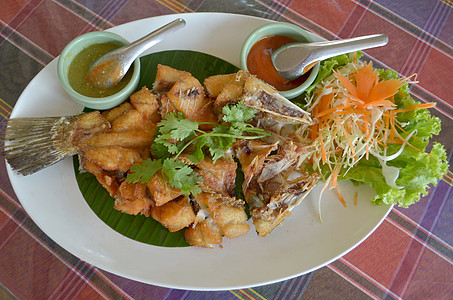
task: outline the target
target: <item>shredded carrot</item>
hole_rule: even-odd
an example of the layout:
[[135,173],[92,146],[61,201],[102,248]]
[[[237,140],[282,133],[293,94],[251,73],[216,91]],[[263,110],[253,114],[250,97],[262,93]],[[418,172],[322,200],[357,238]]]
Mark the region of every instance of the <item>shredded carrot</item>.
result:
[[311,126],[311,130],[310,135],[311,141],[314,141],[318,136],[319,127],[318,123],[316,123]]
[[383,147],[386,148],[388,148],[388,146],[383,143],[375,138],[373,136],[372,139],[373,140],[375,141]]
[[325,148],[323,142],[322,136],[320,136],[320,139],[319,137],[321,146],[322,160],[323,164],[325,164],[327,160],[327,157]]
[[395,112],[398,113],[405,112],[417,109],[422,109],[431,108],[436,106],[436,103],[431,102],[431,103],[418,104],[406,107],[407,108],[401,109],[396,109]]
[[351,106],[350,104],[346,105],[340,105],[336,107],[319,112],[317,115],[314,115],[315,118],[317,118],[321,117],[325,115],[328,115],[339,110],[341,110],[345,108],[347,108]]
[[397,139],[390,139],[389,138],[388,143],[399,144],[403,144],[404,142],[403,140]]
[[367,110],[355,109],[347,109],[349,110],[337,111],[335,112],[336,114],[343,115],[357,114],[358,115],[370,115],[371,113],[371,112]]
[[331,189],[336,187],[337,185],[337,181],[338,175],[340,171],[341,166],[340,165],[336,165],[331,174],[332,178],[331,187]]
[[366,131],[365,130],[364,126],[357,121],[354,122],[360,127],[362,131]]
[[[338,184],[338,177],[342,167],[351,167],[361,158],[369,159],[370,154],[377,152],[381,153],[383,148],[388,148],[388,143],[404,144],[420,151],[406,140],[401,134],[409,135],[396,120],[398,113],[414,110],[434,107],[436,103],[427,103],[414,105],[398,110],[395,103],[395,95],[399,93],[406,98],[406,94],[400,92],[400,88],[411,80],[416,74],[404,79],[381,79],[377,70],[373,69],[373,64],[365,62],[360,66],[356,65],[356,56],[352,68],[344,68],[345,72],[334,70],[334,77],[328,80],[324,88],[318,89],[316,101],[311,114],[318,122],[310,126],[311,130],[306,136],[318,145],[311,159],[319,166],[327,164],[331,172],[325,187],[336,188],[341,202],[346,206],[345,202]],[[357,205],[357,192],[354,196],[354,205]]]
[[370,159],[369,158],[369,144],[366,144],[366,160]]
[[344,127],[345,126],[342,126],[340,121],[336,118],[334,118],[335,123],[337,123],[337,126],[341,129],[339,130],[343,131],[345,137],[351,149],[352,155],[355,155],[355,147],[353,145],[349,135],[346,131]]
[[385,106],[389,108],[391,108],[395,107],[395,105],[392,101],[386,100],[375,100],[377,101],[370,102],[363,104],[362,108],[368,108],[374,106]]
[[394,122],[395,127],[397,127],[398,128],[406,134],[409,135],[409,133],[401,127],[398,123]]
[[337,183],[336,188],[336,190],[338,197],[340,201],[343,205],[345,207],[347,207],[346,203],[343,196],[341,192],[340,186]]
[[[383,113],[382,115],[388,118],[396,118],[396,115],[387,113]],[[395,111],[397,110],[392,110]]]

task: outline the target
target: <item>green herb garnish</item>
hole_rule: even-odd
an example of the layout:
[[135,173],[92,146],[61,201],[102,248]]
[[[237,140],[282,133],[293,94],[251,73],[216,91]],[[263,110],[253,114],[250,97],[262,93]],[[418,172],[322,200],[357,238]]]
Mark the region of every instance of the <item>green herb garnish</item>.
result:
[[[180,189],[184,195],[195,194],[202,192],[198,184],[204,180],[195,173],[191,167],[177,159],[183,152],[189,149],[188,158],[193,164],[204,159],[206,151],[214,161],[225,156],[225,151],[229,149],[237,139],[258,139],[270,135],[265,131],[246,122],[254,118],[258,110],[245,106],[242,101],[237,104],[223,107],[222,111],[223,115],[221,124],[206,122],[197,122],[187,119],[182,113],[167,113],[158,124],[158,133],[153,142],[151,149],[151,153],[154,159],[149,158],[140,164],[135,165],[130,169],[131,173],[127,176],[126,181],[130,183],[140,182],[145,183],[152,179],[156,172],[161,172],[162,177],[173,187]],[[214,126],[211,131],[205,131],[199,128],[201,124]]]

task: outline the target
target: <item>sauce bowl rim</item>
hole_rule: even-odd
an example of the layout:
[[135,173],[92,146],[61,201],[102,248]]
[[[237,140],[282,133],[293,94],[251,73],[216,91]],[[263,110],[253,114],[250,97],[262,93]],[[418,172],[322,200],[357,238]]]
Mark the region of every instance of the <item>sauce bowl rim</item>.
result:
[[[310,32],[294,24],[283,22],[275,22],[266,24],[257,28],[248,35],[241,48],[240,59],[241,69],[248,71],[247,64],[247,57],[250,50],[254,44],[262,38],[274,35],[284,35],[292,37],[302,37],[311,43],[315,41],[312,37]],[[283,97],[290,99],[294,98],[302,94],[315,80],[318,74],[320,66],[319,62],[309,71],[311,72],[307,79],[302,84],[295,88],[285,91],[278,91]],[[291,31],[291,35],[287,33]]]
[[[69,83],[68,78],[68,68],[75,56],[88,46],[98,43],[106,42],[110,41],[119,42],[124,45],[131,43],[121,36],[115,33],[104,31],[94,31],[80,35],[67,44],[59,56],[57,66],[58,77],[60,84],[73,100],[82,105],[88,108],[95,109],[108,109],[118,105],[127,99],[136,89],[138,85],[140,77],[140,59],[138,58],[133,62],[134,69],[131,79],[125,87],[116,93],[105,97],[90,97],[79,93],[74,90]],[[76,52],[72,52],[75,48]]]

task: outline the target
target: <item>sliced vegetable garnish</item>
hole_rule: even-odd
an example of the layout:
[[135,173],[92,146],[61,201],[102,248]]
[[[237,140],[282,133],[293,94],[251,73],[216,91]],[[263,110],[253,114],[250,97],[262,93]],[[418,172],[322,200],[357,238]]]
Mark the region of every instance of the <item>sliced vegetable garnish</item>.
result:
[[[306,108],[317,121],[306,135],[306,139],[313,141],[312,161],[314,170],[322,173],[329,188],[335,188],[339,180],[351,179],[366,183],[376,190],[377,196],[373,199],[373,203],[398,204],[404,207],[419,200],[421,194],[425,194],[429,184],[434,184],[446,173],[445,149],[440,145],[435,143],[431,153],[424,153],[430,137],[440,131],[440,120],[425,109],[434,107],[436,103],[417,103],[408,94],[408,83],[415,83],[410,77],[402,79],[395,72],[374,69],[372,63],[363,63],[350,56],[350,62],[330,72],[325,72],[326,77],[317,79],[317,83],[306,96]],[[406,172],[415,165],[419,166],[417,172]],[[424,165],[412,161],[426,160]],[[341,192],[337,189],[343,204]],[[328,67],[328,61],[323,64]]]

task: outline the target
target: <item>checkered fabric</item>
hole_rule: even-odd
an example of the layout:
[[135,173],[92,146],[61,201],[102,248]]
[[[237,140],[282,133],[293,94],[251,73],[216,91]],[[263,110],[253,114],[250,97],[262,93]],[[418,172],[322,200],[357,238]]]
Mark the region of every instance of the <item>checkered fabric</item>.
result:
[[[259,287],[237,290],[210,292],[171,289],[141,283],[109,273],[85,262],[67,252],[40,230],[23,209],[10,184],[3,158],[0,162],[0,286],[13,297],[24,299],[238,299],[453,299],[453,174],[452,169],[428,195],[408,209],[394,208],[377,230],[351,252],[322,268],[294,279]],[[294,23],[329,40],[385,32],[391,40],[386,47],[366,51],[366,56],[375,66],[393,69],[405,77],[417,72],[419,82],[411,87],[412,96],[420,102],[434,102],[438,105],[431,111],[442,120],[442,132],[434,139],[445,145],[450,165],[453,147],[453,14],[453,0],[302,0],[254,0],[229,1],[217,0],[20,0],[11,1],[2,0],[0,12],[0,121],[3,126],[8,119],[20,94],[34,76],[57,56],[68,42],[77,36],[89,31],[102,30],[134,20],[173,13],[210,12],[238,13]]]

